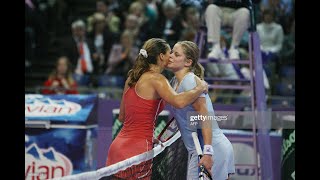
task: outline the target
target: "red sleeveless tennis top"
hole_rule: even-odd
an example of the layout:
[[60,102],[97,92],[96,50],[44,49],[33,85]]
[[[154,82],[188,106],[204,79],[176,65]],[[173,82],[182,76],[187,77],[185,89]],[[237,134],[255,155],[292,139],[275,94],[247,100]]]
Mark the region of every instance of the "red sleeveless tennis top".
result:
[[112,143],[109,149],[107,162],[106,165],[110,165],[126,159],[139,154],[143,153],[152,149],[153,132],[157,118],[159,114],[164,108],[165,103],[162,99],[150,100],[145,99],[141,97],[137,94],[135,90],[135,85],[126,91],[124,95],[125,119],[123,126],[119,133]]
[[152,141],[154,126],[156,122],[157,117],[164,107],[164,102],[162,99],[152,100],[148,100],[141,97],[137,94],[135,90],[135,86],[130,88],[125,92],[124,98],[125,116],[125,120],[121,132],[117,135],[121,137],[126,137],[145,138]]

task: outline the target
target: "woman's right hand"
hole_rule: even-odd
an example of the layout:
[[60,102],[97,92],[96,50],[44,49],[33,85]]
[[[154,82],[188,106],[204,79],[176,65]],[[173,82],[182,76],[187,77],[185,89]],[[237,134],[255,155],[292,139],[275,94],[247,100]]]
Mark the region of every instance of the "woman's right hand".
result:
[[205,81],[200,79],[200,78],[196,76],[193,78],[195,78],[197,85],[197,87],[201,88],[203,91],[203,93],[207,94],[208,92],[208,83]]

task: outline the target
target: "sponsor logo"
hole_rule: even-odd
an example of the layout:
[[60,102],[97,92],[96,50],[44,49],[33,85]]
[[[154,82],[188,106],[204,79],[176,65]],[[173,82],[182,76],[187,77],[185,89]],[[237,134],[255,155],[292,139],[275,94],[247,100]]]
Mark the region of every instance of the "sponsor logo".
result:
[[64,99],[60,100],[54,100],[47,97],[45,97],[41,95],[25,95],[25,116],[28,117],[32,117],[36,116],[38,117],[59,116],[71,115],[75,114],[81,110],[81,105],[76,103],[65,100]]
[[286,155],[288,150],[295,142],[295,130],[289,135],[288,139],[283,139],[282,151],[282,155]]
[[47,149],[41,149],[34,143],[32,144],[26,148],[25,153],[25,180],[48,179],[50,179],[58,177],[62,177],[67,175],[71,175],[73,170],[73,166],[71,162],[68,158],[51,147]]

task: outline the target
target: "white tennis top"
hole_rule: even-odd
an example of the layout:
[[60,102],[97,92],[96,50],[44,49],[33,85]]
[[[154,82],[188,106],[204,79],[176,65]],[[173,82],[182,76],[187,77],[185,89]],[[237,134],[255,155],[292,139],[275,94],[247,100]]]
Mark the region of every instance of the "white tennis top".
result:
[[[203,141],[200,126],[198,129],[193,126],[190,125],[191,121],[190,118],[191,114],[193,116],[197,114],[196,110],[193,108],[192,104],[189,104],[189,105],[183,108],[179,109],[172,106],[172,111],[173,109],[174,116],[177,121],[178,127],[181,133],[181,136],[186,147],[188,151],[195,151],[195,148],[191,133],[195,131],[197,131],[202,148],[203,146]],[[172,87],[177,90],[175,91],[178,93],[182,93],[180,92],[188,91],[196,87],[196,82],[194,78],[195,74],[192,72],[188,72],[184,77],[179,86],[176,77],[172,77],[174,78],[170,81]],[[211,120],[212,124],[212,146],[222,141],[224,139],[220,137],[224,135],[218,124],[216,120]],[[214,111],[213,107],[212,102],[208,94],[203,93],[198,97],[202,97],[206,98],[206,103],[209,115],[210,116],[214,116]],[[197,120],[192,121],[196,123]],[[177,88],[178,85],[178,90]]]

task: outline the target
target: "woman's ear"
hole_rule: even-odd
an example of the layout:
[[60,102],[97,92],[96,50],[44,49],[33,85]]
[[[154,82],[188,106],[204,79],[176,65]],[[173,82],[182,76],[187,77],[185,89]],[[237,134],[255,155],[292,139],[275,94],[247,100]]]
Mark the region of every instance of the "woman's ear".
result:
[[190,67],[192,64],[193,60],[189,59],[187,59],[186,62],[185,66],[186,65],[188,67]]
[[162,53],[161,52],[159,56],[161,61],[163,61],[164,58],[164,54]]

